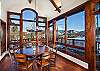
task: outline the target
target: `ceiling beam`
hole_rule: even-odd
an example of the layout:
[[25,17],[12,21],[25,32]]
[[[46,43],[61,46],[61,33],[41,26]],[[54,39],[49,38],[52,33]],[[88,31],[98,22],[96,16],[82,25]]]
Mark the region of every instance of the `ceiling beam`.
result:
[[49,0],[53,5],[60,14],[61,10],[60,9],[54,1],[55,0]]

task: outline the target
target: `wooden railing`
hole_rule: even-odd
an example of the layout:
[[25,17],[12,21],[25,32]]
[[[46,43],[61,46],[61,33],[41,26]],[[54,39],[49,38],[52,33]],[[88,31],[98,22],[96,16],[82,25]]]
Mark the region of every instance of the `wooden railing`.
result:
[[[68,40],[66,41],[72,41],[68,43],[68,42],[67,43],[57,42],[55,43],[61,45],[62,45],[66,48],[70,48],[74,50],[75,48],[77,52],[77,50],[81,50],[84,51],[84,54],[82,55],[79,54],[74,52],[74,51],[71,51],[66,49],[66,51],[61,51],[64,53],[66,53],[74,57],[86,62],[85,55],[85,40],[75,39],[66,39]],[[99,55],[100,55],[100,42],[98,41],[96,41],[96,54]],[[81,45],[80,47],[80,43],[84,43]],[[79,46],[78,44],[79,42]],[[62,38],[62,40],[63,40],[63,39]],[[77,43],[77,41],[78,41],[78,42]]]
[[[65,47],[65,51],[63,50],[64,51],[59,50],[62,52],[72,56],[86,62],[85,57],[85,47],[80,46],[76,46],[75,43],[73,43],[74,42],[76,41],[74,39],[73,41],[72,44],[68,44],[57,42],[55,43],[58,44],[63,45]],[[75,52],[79,51],[77,50],[81,50],[84,51],[83,55],[81,55]],[[70,48],[71,50],[72,51],[69,50]],[[79,41],[78,39],[77,41]],[[81,39],[81,41],[82,41],[82,40]]]

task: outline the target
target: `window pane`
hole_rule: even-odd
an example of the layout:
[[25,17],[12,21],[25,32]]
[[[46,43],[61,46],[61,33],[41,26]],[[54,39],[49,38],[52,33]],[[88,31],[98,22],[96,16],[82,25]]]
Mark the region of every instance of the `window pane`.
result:
[[31,40],[36,38],[35,31],[36,33],[36,23],[35,22],[31,22],[23,21],[23,39],[28,39],[30,42]]
[[[50,26],[49,29],[49,46],[52,47],[53,47],[53,26],[48,25]],[[51,22],[50,24],[52,24]]]
[[64,39],[65,33],[64,35],[65,27],[64,19],[60,19],[62,20],[58,20],[56,23],[56,34],[57,36],[56,37],[58,42],[60,43],[64,43]]
[[20,26],[10,26],[10,40],[11,42],[15,40],[15,41],[19,41],[20,37]]
[[45,23],[38,23],[38,26],[45,26]]
[[18,20],[11,20],[11,24],[10,22],[11,25],[18,24],[20,25],[20,21]]
[[32,11],[28,10],[25,10],[23,13],[23,19],[27,20],[31,20],[36,21],[36,13]]
[[20,15],[10,15],[10,18],[20,19]]
[[36,31],[36,22],[31,22],[23,21],[23,32]]

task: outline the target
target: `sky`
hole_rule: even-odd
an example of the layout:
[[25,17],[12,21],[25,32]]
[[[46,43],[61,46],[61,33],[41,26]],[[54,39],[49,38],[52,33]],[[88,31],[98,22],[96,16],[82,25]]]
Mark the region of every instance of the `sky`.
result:
[[[68,17],[67,18],[67,30],[71,30],[80,31],[84,31],[85,27],[85,25],[84,20],[85,22],[84,15],[84,11],[82,12],[80,12],[76,14],[72,15]],[[64,19],[57,21],[57,24],[58,30],[64,30],[65,24],[64,23]]]
[[[96,15],[95,18],[98,18],[98,25],[100,28],[100,14],[98,15]],[[97,23],[97,19],[95,20],[96,22]],[[97,26],[97,25],[96,23],[96,28]]]
[[67,20],[68,25],[67,26],[68,30],[73,30],[80,31],[84,31],[85,29],[85,18],[84,11],[81,12],[68,17]]
[[23,19],[32,20],[34,20],[34,17],[36,17],[36,15],[33,11],[27,10],[23,12]]
[[[29,10],[27,10],[23,12],[23,19],[28,20],[33,20],[34,21],[34,18],[36,18],[36,14],[33,12]],[[27,32],[27,29],[30,30],[32,29],[35,30],[36,24],[35,22],[26,22],[25,20],[23,23],[23,31],[26,32]]]

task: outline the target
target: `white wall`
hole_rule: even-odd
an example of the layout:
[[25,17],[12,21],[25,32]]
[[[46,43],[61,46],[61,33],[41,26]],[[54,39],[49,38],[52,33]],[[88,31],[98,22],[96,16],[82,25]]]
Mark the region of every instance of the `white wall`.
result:
[[0,20],[1,18],[1,0],[0,2]]
[[[3,21],[5,21],[6,22],[7,19],[7,11],[17,12],[20,13],[22,9],[24,9],[24,8],[33,8],[33,9],[36,9],[34,8],[35,5],[34,2],[31,3],[31,4],[28,3],[28,0],[1,0],[1,6],[3,7],[1,8],[1,13],[2,14],[1,17]],[[39,11],[37,6],[37,11],[40,15],[41,13]],[[35,1],[33,0],[33,1]]]
[[[1,0],[0,2],[0,20],[1,18]],[[1,38],[0,40],[0,56],[1,54]],[[0,22],[0,28],[1,26],[1,20]],[[1,33],[1,29],[0,31]]]

